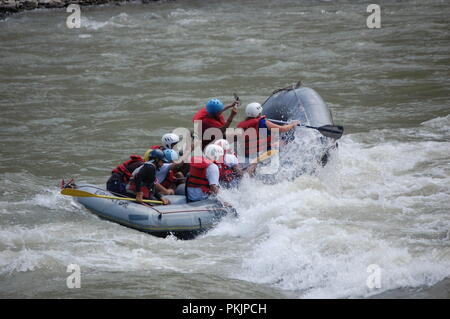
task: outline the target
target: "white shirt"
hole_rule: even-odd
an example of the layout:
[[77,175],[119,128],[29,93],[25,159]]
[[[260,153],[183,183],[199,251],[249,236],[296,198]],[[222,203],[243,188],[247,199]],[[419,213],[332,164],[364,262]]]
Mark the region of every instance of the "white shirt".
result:
[[[206,172],[206,177],[208,180],[209,185],[214,185],[218,186],[219,184],[219,179],[220,175],[219,168],[216,164],[212,163],[207,167]],[[188,197],[191,201],[197,201],[206,199],[210,196],[209,195],[204,193],[200,187],[187,187],[187,191]]]

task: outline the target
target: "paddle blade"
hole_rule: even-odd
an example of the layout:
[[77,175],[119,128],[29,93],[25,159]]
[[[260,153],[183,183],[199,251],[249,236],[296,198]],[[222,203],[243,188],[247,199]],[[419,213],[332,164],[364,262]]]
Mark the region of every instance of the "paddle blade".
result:
[[335,139],[340,139],[343,134],[344,129],[343,126],[338,126],[328,125],[324,125],[326,126],[318,127],[317,129],[322,135]]
[[266,160],[278,153],[278,150],[270,150],[262,154],[252,161],[252,164],[261,162]]
[[64,195],[78,197],[96,197],[97,195],[84,191],[70,188],[65,188],[61,190],[61,194]]

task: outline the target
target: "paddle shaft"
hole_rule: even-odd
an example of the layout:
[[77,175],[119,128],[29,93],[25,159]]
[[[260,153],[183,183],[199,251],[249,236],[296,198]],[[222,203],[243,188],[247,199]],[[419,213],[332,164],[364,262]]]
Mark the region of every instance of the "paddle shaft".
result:
[[[93,197],[109,199],[125,200],[132,201],[136,201],[136,198],[120,197],[103,195],[95,194],[80,190],[76,189],[69,188],[65,188],[61,190],[61,194],[69,196],[78,197]],[[150,200],[143,200],[144,203],[148,203],[163,204],[163,202],[162,201]]]
[[[318,130],[321,133],[325,136],[330,137],[335,139],[339,139],[342,136],[343,132],[343,126],[326,125],[319,127],[310,126],[301,124],[297,124],[297,126],[314,129]],[[268,119],[269,121],[280,124],[291,124],[291,123],[283,121],[278,120]]]

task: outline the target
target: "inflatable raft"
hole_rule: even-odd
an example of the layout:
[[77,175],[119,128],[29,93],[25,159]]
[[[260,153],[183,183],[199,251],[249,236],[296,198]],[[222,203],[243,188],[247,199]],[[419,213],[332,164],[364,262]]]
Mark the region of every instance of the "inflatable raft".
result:
[[[113,199],[94,197],[75,197],[76,201],[101,218],[160,237],[165,237],[171,234],[181,239],[190,239],[212,228],[219,222],[221,218],[229,213],[235,214],[234,208],[229,207],[225,207],[218,201],[209,199],[202,201],[187,203],[184,195],[168,195],[164,197],[170,200],[171,205],[156,205],[152,206],[139,204],[133,201],[117,199]],[[75,186],[75,189],[102,196],[109,196],[114,197],[115,195],[96,186],[87,184]]]

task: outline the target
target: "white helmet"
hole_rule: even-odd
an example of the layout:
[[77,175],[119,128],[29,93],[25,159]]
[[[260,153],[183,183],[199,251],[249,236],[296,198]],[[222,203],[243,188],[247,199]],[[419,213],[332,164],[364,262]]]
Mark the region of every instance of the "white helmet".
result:
[[217,161],[224,155],[224,151],[223,148],[217,145],[213,144],[208,144],[210,145],[207,145],[204,151],[204,154],[206,158],[213,161]]
[[230,149],[230,145],[228,141],[225,139],[220,139],[216,141],[215,140],[214,145],[218,145],[218,146],[222,147],[223,150],[226,151]]
[[162,145],[167,148],[172,149],[174,145],[178,143],[180,140],[179,136],[175,134],[171,133],[166,133],[168,134],[163,135],[161,141],[162,141]]
[[247,105],[245,111],[247,116],[250,117],[256,117],[261,113],[263,109],[261,105],[262,104],[256,103],[258,102],[254,102]]

